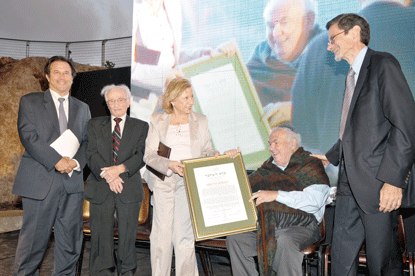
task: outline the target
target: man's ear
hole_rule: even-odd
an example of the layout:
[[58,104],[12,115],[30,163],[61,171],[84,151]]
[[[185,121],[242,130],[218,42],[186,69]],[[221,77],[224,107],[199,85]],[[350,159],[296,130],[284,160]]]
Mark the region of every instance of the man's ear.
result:
[[313,12],[309,11],[308,11],[305,16],[305,22],[310,30],[312,30],[314,27],[315,20],[315,16]]
[[350,30],[348,31],[351,32],[352,32],[353,36],[353,38],[357,39],[360,43],[361,39],[361,30],[360,26],[356,25]]
[[291,146],[293,150],[296,149],[298,144],[296,139],[292,139],[291,142]]

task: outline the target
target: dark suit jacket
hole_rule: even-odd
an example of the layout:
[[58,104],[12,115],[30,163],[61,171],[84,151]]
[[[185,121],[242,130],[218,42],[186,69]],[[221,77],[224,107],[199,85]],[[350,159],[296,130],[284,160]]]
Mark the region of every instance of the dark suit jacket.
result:
[[[340,121],[346,76],[350,66],[346,61],[336,62],[332,52],[327,51],[328,35],[325,31],[310,42],[300,64],[292,91],[293,111],[293,127],[301,134],[303,147],[313,152],[325,153],[338,140]],[[415,7],[404,8],[397,4],[379,1],[371,4],[359,12],[368,20],[371,30],[370,48],[390,53],[398,59],[413,94],[415,95],[415,36],[413,35],[415,23]]]
[[[46,197],[52,184],[57,181],[62,181],[67,192],[72,193],[83,192],[83,175],[82,171],[74,171],[71,177],[66,174],[62,174],[55,170],[55,165],[62,157],[57,151],[50,146],[60,135],[58,116],[56,110],[49,88],[44,92],[31,93],[22,97],[20,101],[18,120],[18,130],[21,142],[25,149],[16,177],[12,193],[25,197],[41,200]],[[90,118],[90,111],[88,105],[70,96],[69,104],[68,128],[72,131],[78,139],[80,144],[78,151],[74,157],[79,162],[81,169],[86,165],[87,123]]]
[[415,152],[415,103],[410,89],[402,72],[398,61],[389,53],[375,51],[368,49],[359,74],[351,104],[342,141],[339,139],[335,145],[325,154],[332,164],[337,165],[343,160],[351,190],[357,202],[364,212],[370,214],[379,212],[379,192],[385,182],[398,187],[406,189],[410,170],[411,170]]
[[[124,203],[132,203],[140,201],[144,199],[140,170],[144,165],[143,159],[146,139],[148,131],[148,125],[146,122],[127,116],[124,127],[117,160],[117,164],[123,164],[127,167],[128,171],[120,175],[124,182],[122,191],[119,196]],[[85,199],[96,204],[102,204],[111,192],[108,184],[105,179],[100,177],[101,168],[111,166],[112,154],[112,141],[111,116],[91,119],[88,125],[88,144],[87,151],[88,165],[91,169],[91,173],[88,177],[84,195]]]

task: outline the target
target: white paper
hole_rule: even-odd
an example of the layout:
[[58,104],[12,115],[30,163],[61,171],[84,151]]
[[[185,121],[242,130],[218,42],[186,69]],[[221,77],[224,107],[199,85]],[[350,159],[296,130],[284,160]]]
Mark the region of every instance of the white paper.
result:
[[242,153],[247,154],[262,151],[267,149],[262,139],[251,112],[247,101],[232,64],[228,64],[208,71],[208,72],[191,77],[193,90],[196,95],[202,112],[209,120],[209,129],[216,149],[223,151],[240,146]]
[[[80,146],[80,144],[77,138],[74,134],[70,129],[66,129],[50,146],[53,148],[62,156],[66,156],[72,159],[74,157]],[[73,172],[72,170],[68,175],[71,176]]]
[[194,169],[197,188],[199,192],[200,203],[205,225],[206,227],[246,220],[248,219],[236,173],[234,164],[232,163],[203,167]]

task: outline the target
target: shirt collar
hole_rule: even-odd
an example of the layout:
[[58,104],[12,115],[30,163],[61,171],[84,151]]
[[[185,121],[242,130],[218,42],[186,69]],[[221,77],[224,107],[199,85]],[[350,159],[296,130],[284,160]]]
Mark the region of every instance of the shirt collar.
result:
[[282,170],[284,171],[285,169],[288,165],[288,164],[285,166],[280,166],[276,164],[275,160],[274,160],[271,162]]
[[354,72],[355,72],[355,84],[357,79],[357,78],[361,69],[364,58],[368,49],[368,48],[366,45],[359,53],[356,57],[351,67],[352,67]]
[[[122,122],[125,122],[127,114],[122,115],[124,116],[118,117],[122,119]],[[116,117],[112,115],[111,116],[111,122],[113,122]]]
[[65,98],[65,100],[67,100],[69,96],[69,93],[64,96],[60,96],[58,93],[49,88],[50,91],[52,96],[55,100],[58,100],[60,98]]

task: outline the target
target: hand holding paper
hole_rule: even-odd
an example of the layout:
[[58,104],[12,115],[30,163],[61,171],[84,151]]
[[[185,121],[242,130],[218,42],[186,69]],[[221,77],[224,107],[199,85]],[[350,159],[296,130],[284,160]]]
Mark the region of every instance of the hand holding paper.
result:
[[[62,173],[67,173],[70,177],[72,174],[72,170],[74,167],[69,164],[68,160],[74,157],[79,148],[80,144],[77,138],[71,130],[67,128],[50,146],[53,148],[63,157],[55,166],[56,169]],[[66,156],[68,159],[65,159]]]

